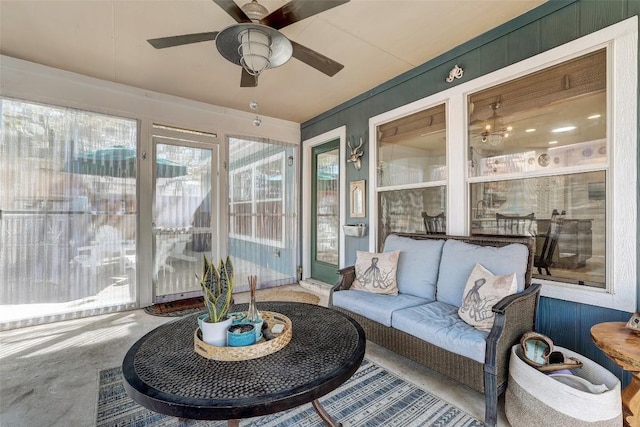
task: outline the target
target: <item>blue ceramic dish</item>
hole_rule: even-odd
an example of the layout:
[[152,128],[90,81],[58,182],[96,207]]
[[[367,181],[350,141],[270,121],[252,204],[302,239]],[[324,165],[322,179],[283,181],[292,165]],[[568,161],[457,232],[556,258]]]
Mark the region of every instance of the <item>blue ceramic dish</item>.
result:
[[227,345],[231,347],[238,347],[251,345],[256,342],[256,337],[254,325],[249,323],[243,323],[230,326],[227,331]]

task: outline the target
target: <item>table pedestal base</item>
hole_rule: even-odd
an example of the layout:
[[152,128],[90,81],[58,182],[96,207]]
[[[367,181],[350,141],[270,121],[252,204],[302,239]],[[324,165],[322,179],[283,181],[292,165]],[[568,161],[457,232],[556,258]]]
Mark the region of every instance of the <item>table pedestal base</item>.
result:
[[640,373],[636,372],[632,373],[631,382],[626,386],[622,392],[622,404],[624,424],[625,427],[633,427],[640,426]]
[[312,404],[318,414],[325,423],[330,427],[342,427],[342,424],[338,422],[332,417],[328,414],[317,399],[312,401]]
[[[342,427],[342,424],[329,415],[317,399],[312,401],[313,407],[321,418],[326,424],[327,426],[332,427]],[[239,420],[228,420],[227,423],[228,427],[239,427]]]

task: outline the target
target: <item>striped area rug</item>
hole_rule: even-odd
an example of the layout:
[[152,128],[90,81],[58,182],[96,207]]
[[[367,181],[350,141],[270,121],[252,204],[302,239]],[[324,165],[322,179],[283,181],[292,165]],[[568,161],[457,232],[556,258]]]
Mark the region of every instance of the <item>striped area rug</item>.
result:
[[[468,414],[410,383],[390,373],[381,367],[365,359],[356,374],[338,389],[319,400],[328,413],[341,422],[346,427],[356,426],[413,427],[419,426],[448,427],[482,427],[482,423]],[[226,421],[203,421],[179,419],[155,413],[138,405],[129,398],[123,387],[121,368],[112,368],[100,372],[99,394],[96,427],[123,427],[128,426],[161,427],[188,426],[227,427]],[[243,420],[240,423],[242,427],[295,427],[325,427],[324,423],[309,403],[294,409],[271,415]]]

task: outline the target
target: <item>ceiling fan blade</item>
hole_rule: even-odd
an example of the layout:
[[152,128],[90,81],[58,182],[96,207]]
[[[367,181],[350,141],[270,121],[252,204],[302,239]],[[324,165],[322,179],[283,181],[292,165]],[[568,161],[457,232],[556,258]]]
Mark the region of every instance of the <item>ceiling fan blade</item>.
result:
[[242,68],[241,81],[241,87],[256,87],[258,84],[257,77],[253,76],[247,72],[244,68]]
[[239,23],[250,23],[252,22],[237,4],[232,0],[212,0],[223,9],[233,18]]
[[301,20],[348,2],[350,0],[293,0],[274,11],[267,16],[260,20],[261,24],[269,26],[275,29],[280,29]]
[[219,32],[207,32],[205,33],[198,33],[174,36],[152,39],[147,40],[154,48],[159,49],[207,41],[215,40]]
[[293,48],[293,52],[292,56],[301,61],[318,70],[331,77],[334,75],[344,67],[343,65],[311,49],[291,40],[290,41]]

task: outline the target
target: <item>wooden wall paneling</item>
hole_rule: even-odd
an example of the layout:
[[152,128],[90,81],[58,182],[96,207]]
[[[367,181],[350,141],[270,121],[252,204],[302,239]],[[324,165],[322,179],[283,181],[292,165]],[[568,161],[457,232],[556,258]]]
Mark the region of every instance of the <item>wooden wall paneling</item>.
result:
[[536,330],[541,333],[550,337],[554,343],[563,347],[579,352],[579,344],[577,330],[577,325],[579,321],[579,309],[578,304],[572,302],[552,299],[545,297],[541,297],[538,312]]
[[520,28],[516,31],[512,32],[507,35],[507,55],[509,63],[512,64],[532,56],[540,52],[540,25],[538,20],[532,23]]
[[507,48],[508,42],[507,37],[503,36],[490,43],[483,45],[478,49],[479,53],[480,69],[484,75],[505,67],[509,65],[508,60]]
[[541,297],[539,306],[536,330],[552,339],[555,345],[570,349],[599,364],[610,371],[620,379],[623,387],[630,382],[630,375],[621,369],[593,344],[590,333],[591,326],[601,322],[620,321],[627,321],[631,314],[612,309],[597,307],[549,298]]
[[579,1],[580,11],[580,36],[586,35],[625,19],[627,10],[627,1],[623,0],[599,0],[595,1]]
[[446,88],[454,87],[455,85],[467,82],[483,75],[487,73],[482,68],[480,51],[479,49],[475,49],[459,56],[454,60],[447,63],[448,67],[447,74],[443,76],[443,80],[447,78],[450,71],[456,64],[464,70],[464,74],[462,78],[456,79],[451,83],[447,83]]
[[630,17],[636,15],[640,15],[640,1],[636,0],[627,0],[627,10],[625,16],[626,17]]
[[446,62],[432,69],[430,75],[432,76],[429,80],[432,84],[432,90],[429,91],[429,95],[435,94],[443,91],[451,87],[450,83],[446,82],[446,78],[447,78],[451,69],[455,66],[455,62]]
[[630,378],[624,378],[622,369],[605,355],[601,350],[596,347],[591,338],[590,330],[593,325],[604,322],[628,321],[632,314],[606,308],[599,308],[594,311],[594,307],[586,305],[578,305],[579,309],[579,313],[577,325],[580,348],[576,351],[606,368],[620,378],[624,385]]
[[572,3],[566,7],[552,14],[543,17],[540,22],[540,48],[542,52],[576,39],[580,36],[579,31],[579,17],[580,9],[578,3]]

